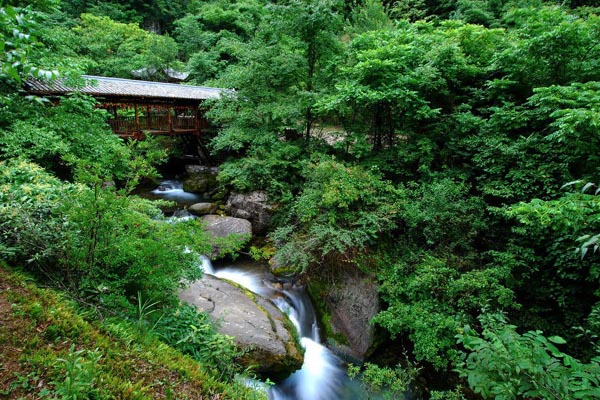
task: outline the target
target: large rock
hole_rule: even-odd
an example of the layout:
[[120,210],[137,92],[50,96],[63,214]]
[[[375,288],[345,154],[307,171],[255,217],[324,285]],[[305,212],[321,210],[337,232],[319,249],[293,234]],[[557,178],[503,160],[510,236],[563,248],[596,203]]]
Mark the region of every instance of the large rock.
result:
[[212,276],[206,274],[203,279],[195,282],[189,287],[180,293],[180,300],[196,305],[199,309],[208,313],[212,320],[216,322],[220,333],[232,336],[240,347],[249,351],[242,361],[248,366],[252,365],[257,366],[257,372],[268,375],[275,378],[284,377],[301,366],[302,362],[302,354],[296,340],[289,330],[293,328],[288,318],[267,299]]
[[312,286],[310,295],[319,297],[324,301],[318,302],[325,306],[327,310],[319,310],[330,315],[328,321],[333,337],[330,341],[330,347],[340,355],[353,361],[355,360],[362,361],[372,353],[376,344],[376,332],[370,321],[380,310],[378,287],[372,278],[366,276],[353,268],[349,267],[336,275],[334,283]]
[[[200,218],[206,225],[206,229],[212,237],[212,258],[216,257],[222,253],[226,253],[233,250],[237,250],[238,245],[245,242],[251,238],[252,234],[252,227],[250,222],[244,219],[217,215],[205,215]],[[226,237],[233,235],[235,240],[231,240]]]
[[193,214],[198,215],[203,215],[210,214],[216,211],[217,209],[217,205],[213,203],[203,202],[199,203],[195,203],[188,207],[188,211]]
[[274,208],[268,201],[266,192],[262,191],[255,191],[248,193],[233,193],[230,195],[226,205],[225,210],[230,216],[247,219],[251,222],[254,234],[259,235],[264,235],[271,224],[271,218]]
[[213,237],[225,237],[231,234],[246,235],[249,237],[252,235],[252,227],[250,221],[240,218],[230,217],[215,215],[205,215],[201,217],[202,221],[206,224],[206,228]]
[[218,186],[217,177],[219,170],[217,167],[210,167],[198,165],[186,165],[186,177],[183,183],[183,187],[184,191],[189,192],[204,194],[215,190]]

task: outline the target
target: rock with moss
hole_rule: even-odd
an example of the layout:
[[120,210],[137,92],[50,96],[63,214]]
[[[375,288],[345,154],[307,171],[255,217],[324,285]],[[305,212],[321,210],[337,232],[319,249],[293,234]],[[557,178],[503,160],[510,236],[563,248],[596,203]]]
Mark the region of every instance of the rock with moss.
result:
[[254,366],[258,374],[268,376],[274,379],[285,377],[295,370],[300,368],[302,363],[302,352],[293,333],[293,328],[287,317],[268,300],[259,295],[250,292],[236,285],[209,275],[200,280],[193,283],[180,293],[180,300],[195,305],[201,310],[207,312],[213,321],[217,324],[217,328],[220,333],[231,336],[240,347],[248,351],[241,361],[247,366]]
[[350,267],[337,272],[333,282],[319,282],[313,278],[309,285],[309,292],[318,309],[321,321],[325,328],[329,341],[330,347],[341,356],[352,361],[362,361],[372,353],[376,346],[377,341],[376,332],[370,321],[380,310],[378,288],[376,282],[359,271]]
[[195,215],[202,215],[211,214],[218,210],[218,208],[215,203],[203,202],[200,203],[195,203],[188,207],[188,211],[191,213]]
[[293,277],[298,271],[294,266],[283,264],[275,257],[271,257],[268,262],[269,264],[270,270],[272,274],[278,277],[283,278]]
[[219,168],[199,165],[188,165],[186,168],[186,177],[183,183],[183,189],[188,192],[203,194],[213,191],[218,188],[217,176],[219,171]]
[[201,219],[205,225],[205,228],[211,237],[212,253],[213,258],[236,252],[245,245],[252,236],[252,228],[250,222],[246,220],[238,218],[210,214],[202,216]]
[[250,222],[244,219],[217,215],[203,215],[202,219],[208,232],[214,237],[226,237],[232,234],[243,235],[247,235],[249,238],[252,234],[252,228]]

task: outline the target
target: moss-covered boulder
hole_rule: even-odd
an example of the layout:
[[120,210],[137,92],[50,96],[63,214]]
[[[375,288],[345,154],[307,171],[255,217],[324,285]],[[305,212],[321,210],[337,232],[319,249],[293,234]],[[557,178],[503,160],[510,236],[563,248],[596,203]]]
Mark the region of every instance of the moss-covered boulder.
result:
[[378,286],[372,277],[367,276],[351,266],[347,268],[336,271],[334,279],[329,278],[325,283],[316,278],[311,279],[308,286],[309,293],[314,302],[328,341],[329,347],[340,356],[351,361],[362,361],[374,351],[378,341],[375,328],[369,321],[380,311],[380,304]]
[[253,231],[255,235],[265,235],[271,225],[272,215],[276,207],[268,202],[268,197],[266,191],[254,191],[249,193],[232,193],[229,197],[225,209],[228,214],[234,217],[247,219],[251,222]]
[[199,202],[201,203],[196,203],[189,206],[188,209],[189,212],[195,215],[202,215],[211,214],[215,212],[218,208],[216,204],[215,203],[203,202]]
[[255,366],[258,373],[275,379],[285,377],[301,367],[303,359],[301,349],[293,331],[293,327],[287,317],[268,300],[259,295],[250,292],[236,285],[206,274],[202,280],[197,281],[180,293],[180,299],[185,302],[196,305],[199,309],[207,312],[216,323],[220,333],[231,336],[240,347],[248,351],[242,362],[248,366]]

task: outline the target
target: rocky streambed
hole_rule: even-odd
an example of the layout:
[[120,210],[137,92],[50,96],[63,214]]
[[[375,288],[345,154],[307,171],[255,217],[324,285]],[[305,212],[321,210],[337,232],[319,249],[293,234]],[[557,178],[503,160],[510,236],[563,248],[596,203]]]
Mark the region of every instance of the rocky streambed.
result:
[[[268,265],[246,262],[214,268],[206,257],[202,265],[206,272],[204,278],[193,283],[180,293],[181,300],[194,305],[208,313],[221,333],[232,336],[240,347],[247,350],[243,363],[256,367],[258,374],[281,383],[270,389],[270,398],[288,400],[322,399],[329,400],[361,398],[357,387],[347,379],[343,359],[360,363],[373,350],[376,337],[368,321],[378,312],[379,302],[376,285],[357,271],[348,270],[337,274],[332,282],[311,282],[311,295],[317,300],[319,312],[315,313],[314,308],[305,290],[273,275]],[[216,185],[217,168],[187,168],[186,185],[179,181],[165,181],[152,191],[157,197],[175,200],[182,197],[186,218],[201,218],[213,241],[213,257],[219,253],[223,239],[234,236],[247,239],[256,235],[264,235],[268,230],[275,207],[269,203],[266,193],[261,191],[246,193],[223,193]],[[328,337],[322,338],[317,326],[326,323]],[[203,193],[189,193],[186,188],[198,188]],[[320,324],[316,315],[321,314]],[[194,179],[202,181],[194,185]]]

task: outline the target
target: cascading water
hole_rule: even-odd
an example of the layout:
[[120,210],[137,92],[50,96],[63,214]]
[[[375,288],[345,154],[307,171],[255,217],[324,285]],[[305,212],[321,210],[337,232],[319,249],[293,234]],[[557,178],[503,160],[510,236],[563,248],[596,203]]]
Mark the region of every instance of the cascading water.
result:
[[[279,309],[287,315],[296,328],[301,339],[301,345],[305,348],[304,362],[301,368],[273,387],[260,382],[248,381],[248,385],[268,392],[269,400],[354,400],[368,398],[360,386],[349,379],[343,362],[321,343],[319,331],[314,308],[304,288],[294,286],[284,289],[277,283],[277,279],[268,270],[250,269],[234,266],[215,269],[209,258],[203,255],[199,259],[201,269],[207,274],[235,282],[253,292],[271,300]],[[165,181],[151,193],[163,198],[180,202],[198,201],[199,196],[183,191],[182,184],[177,181]],[[190,214],[175,213],[168,221],[172,222],[193,218]]]
[[212,263],[208,257],[204,255],[200,255],[201,264],[201,268],[203,272],[209,274],[214,275],[215,273],[214,267],[213,267]]
[[183,188],[183,183],[178,180],[164,180],[153,190],[150,193],[155,196],[167,200],[174,201],[180,204],[190,204],[198,202],[202,200],[201,196],[197,194],[189,192],[185,192]]
[[205,273],[235,282],[253,292],[268,298],[281,310],[288,315],[290,319],[295,326],[301,339],[301,343],[305,350],[304,363],[301,369],[295,372],[283,381],[268,389],[269,398],[273,400],[351,400],[366,398],[360,387],[348,378],[342,361],[324,346],[320,344],[320,337],[317,323],[314,308],[304,288],[293,287],[283,290],[275,284],[276,278],[265,270],[245,269],[233,266],[215,269],[207,257],[201,256],[201,267]]

